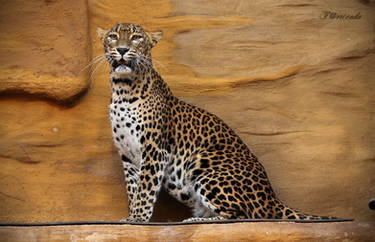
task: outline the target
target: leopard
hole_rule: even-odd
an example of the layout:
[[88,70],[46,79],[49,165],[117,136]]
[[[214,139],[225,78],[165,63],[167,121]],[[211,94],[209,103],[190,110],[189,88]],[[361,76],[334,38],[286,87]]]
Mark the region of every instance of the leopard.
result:
[[263,166],[258,159],[236,133],[219,117],[197,106],[189,104],[176,97],[153,65],[151,50],[160,40],[163,35],[162,31],[148,31],[138,24],[130,23],[120,23],[107,30],[98,27],[97,33],[103,45],[105,58],[110,67],[110,82],[112,91],[109,109],[109,114],[114,144],[117,149],[122,162],[128,200],[129,215],[121,222],[150,222],[159,192],[163,188],[173,197],[190,208],[193,216],[184,222],[237,219],[287,219],[291,220],[326,219],[330,217],[304,214],[286,205],[276,196]]

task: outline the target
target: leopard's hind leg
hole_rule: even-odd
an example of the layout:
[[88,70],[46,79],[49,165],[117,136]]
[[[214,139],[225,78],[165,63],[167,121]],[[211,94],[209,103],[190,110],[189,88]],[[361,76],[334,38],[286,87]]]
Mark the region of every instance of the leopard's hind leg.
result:
[[193,214],[193,217],[183,220],[183,222],[187,222],[198,221],[202,222],[206,221],[223,220],[227,219],[226,217],[218,214],[215,211],[216,208],[203,196],[199,195],[192,210]]
[[[221,195],[217,193],[215,197],[209,189],[208,190],[210,182],[215,180],[204,176],[202,173],[202,177],[193,183],[191,187],[191,194],[194,194],[194,199],[195,203],[192,209],[193,217],[187,219],[183,222],[198,221],[202,221],[223,220],[232,218],[236,215],[233,212],[229,211],[225,208],[225,202],[223,203],[216,197]],[[216,192],[216,190],[213,191]]]

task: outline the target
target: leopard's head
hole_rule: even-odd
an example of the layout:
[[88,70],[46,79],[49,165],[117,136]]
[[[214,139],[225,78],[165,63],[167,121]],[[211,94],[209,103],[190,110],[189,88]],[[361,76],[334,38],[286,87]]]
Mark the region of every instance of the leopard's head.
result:
[[151,57],[151,50],[162,37],[162,31],[148,32],[138,25],[130,23],[122,23],[116,25],[109,30],[104,30],[99,27],[97,31],[99,36],[102,41],[104,48],[106,57],[111,67],[111,76],[114,78],[118,78],[133,79],[140,73],[142,69],[152,66]]

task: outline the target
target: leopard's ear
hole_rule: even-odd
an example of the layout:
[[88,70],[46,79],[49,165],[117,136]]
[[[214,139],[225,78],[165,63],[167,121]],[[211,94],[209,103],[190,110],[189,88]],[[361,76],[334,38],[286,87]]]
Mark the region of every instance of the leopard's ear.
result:
[[149,35],[152,42],[152,46],[155,46],[158,42],[163,36],[163,32],[161,31],[155,31],[153,32],[148,32],[148,36]]
[[103,29],[99,27],[97,29],[97,33],[100,39],[103,41],[108,31]]

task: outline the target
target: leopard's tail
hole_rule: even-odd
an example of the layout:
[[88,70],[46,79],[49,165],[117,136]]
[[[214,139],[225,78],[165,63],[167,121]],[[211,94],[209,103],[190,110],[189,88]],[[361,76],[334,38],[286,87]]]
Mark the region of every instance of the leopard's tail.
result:
[[328,216],[322,216],[306,214],[298,212],[298,211],[287,206],[279,200],[278,199],[275,201],[276,205],[274,209],[274,218],[277,219],[283,219],[302,220],[336,220],[340,218]]

